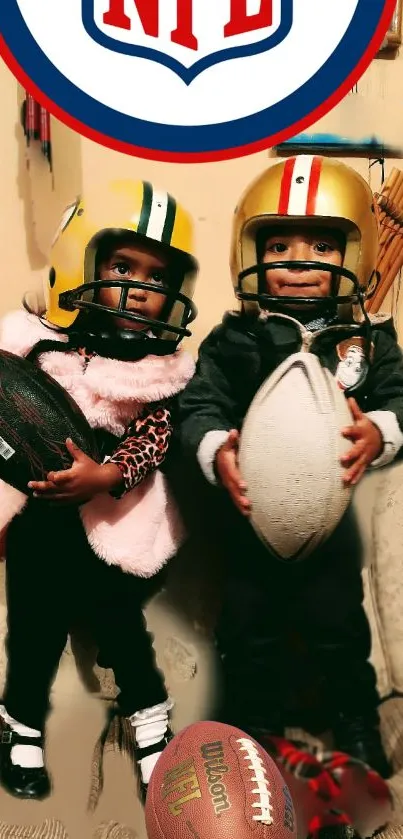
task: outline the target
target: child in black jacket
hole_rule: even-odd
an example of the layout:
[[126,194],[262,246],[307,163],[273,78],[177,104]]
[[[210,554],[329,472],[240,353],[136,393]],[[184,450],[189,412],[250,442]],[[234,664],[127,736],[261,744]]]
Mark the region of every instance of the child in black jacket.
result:
[[281,734],[284,727],[283,701],[285,684],[292,682],[296,671],[287,646],[290,631],[301,637],[323,679],[336,747],[363,760],[386,777],[391,773],[379,733],[378,698],[375,673],[369,659],[372,642],[363,604],[360,539],[350,507],[326,545],[300,564],[282,564],[259,542],[248,520],[250,506],[237,463],[238,439],[246,413],[260,385],[285,358],[302,349],[315,353],[336,378],[349,402],[354,421],[346,433],[352,444],[343,461],[346,468],[345,481],[355,486],[367,469],[391,462],[403,444],[403,360],[390,317],[368,318],[364,308],[365,294],[373,282],[378,240],[372,193],[362,177],[339,161],[303,155],[272,166],[246,190],[234,214],[231,274],[243,311],[229,313],[201,344],[195,376],[180,396],[181,439],[184,452],[196,459],[207,480],[216,487],[213,505],[228,561],[223,590],[222,610],[216,635],[223,671],[224,702],[220,717],[259,738],[263,733]]

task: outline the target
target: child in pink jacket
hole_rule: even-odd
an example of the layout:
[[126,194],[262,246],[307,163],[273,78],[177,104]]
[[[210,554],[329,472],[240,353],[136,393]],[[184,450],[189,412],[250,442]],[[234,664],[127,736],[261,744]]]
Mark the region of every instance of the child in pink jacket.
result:
[[172,434],[175,398],[194,374],[194,361],[179,345],[196,313],[192,301],[197,265],[192,253],[192,224],[189,216],[170,195],[144,182],[115,182],[74,203],[65,213],[51,250],[51,266],[46,285],[46,308],[40,315],[23,309],[7,314],[0,326],[0,348],[31,359],[55,379],[76,400],[97,435],[104,462],[98,464],[82,452],[73,441],[65,441],[73,462],[69,470],[48,474],[46,481],[30,483],[26,496],[0,481],[0,528],[5,536],[8,632],[7,637],[8,669],[0,713],[0,783],[11,795],[38,800],[49,794],[51,785],[44,757],[44,730],[51,687],[72,624],[83,617],[95,636],[103,664],[113,669],[120,692],[118,700],[120,712],[131,719],[136,739],[141,795],[144,800],[151,772],[170,737],[169,712],[172,708],[143,618],[143,607],[164,568],[184,539],[183,526],[161,470]]

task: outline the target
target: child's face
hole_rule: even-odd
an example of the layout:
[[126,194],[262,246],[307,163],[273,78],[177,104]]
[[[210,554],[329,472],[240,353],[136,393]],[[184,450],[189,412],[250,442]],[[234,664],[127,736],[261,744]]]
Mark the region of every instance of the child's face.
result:
[[[265,243],[262,262],[277,262],[294,260],[313,261],[321,261],[338,266],[342,265],[344,253],[336,236],[329,231],[318,228],[306,229],[286,226],[269,233]],[[303,297],[318,298],[325,297],[331,295],[332,278],[329,271],[280,268],[266,271],[266,281],[267,291],[271,296],[288,297]]]
[[[133,281],[141,283],[151,283],[157,288],[164,285],[168,285],[168,266],[167,261],[157,248],[153,249],[151,243],[144,247],[139,243],[134,244],[129,241],[119,243],[100,264],[98,270],[98,276],[100,280],[116,280]],[[128,293],[126,306],[126,310],[151,319],[158,319],[166,301],[166,295],[134,286]],[[118,307],[122,288],[104,288],[99,289],[99,302],[103,305],[114,308]],[[123,329],[138,330],[149,329],[149,327],[141,323],[117,317],[113,319],[117,327]]]

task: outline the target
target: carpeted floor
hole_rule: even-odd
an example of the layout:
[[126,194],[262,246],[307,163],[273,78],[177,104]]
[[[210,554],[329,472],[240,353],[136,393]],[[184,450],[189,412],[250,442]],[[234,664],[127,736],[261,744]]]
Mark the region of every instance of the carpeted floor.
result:
[[69,839],[64,827],[61,822],[51,819],[47,819],[44,823],[36,827],[20,825],[8,825],[4,822],[0,822],[0,835],[1,839]]
[[[98,742],[89,756],[91,738],[93,747],[96,737],[83,739],[77,756],[81,765],[72,766],[71,755],[68,760],[69,768],[80,773],[80,796],[76,795],[77,785],[69,783],[62,794],[63,804],[61,809],[61,791],[56,789],[50,800],[39,805],[13,802],[7,796],[0,795],[0,803],[2,818],[6,815],[2,802],[7,798],[7,820],[0,820],[0,839],[91,839],[146,839],[143,814],[136,795],[136,785],[131,763],[132,741],[130,727],[114,718],[103,746]],[[394,804],[394,821],[402,824],[392,824],[377,835],[379,839],[403,839],[403,699],[391,699],[382,706],[382,725],[388,752],[392,758],[396,772],[390,783]],[[93,717],[97,703],[92,708],[76,709],[78,729],[83,732],[89,723],[88,709]],[[56,764],[52,767],[56,787],[63,779]],[[47,807],[55,814],[62,809],[63,819],[46,816]],[[62,719],[56,720],[60,709],[54,710],[54,721],[61,725]],[[85,797],[89,809],[83,807]],[[73,809],[75,817],[71,818]]]
[[[52,695],[53,708],[47,727],[47,759],[53,782],[53,793],[45,802],[19,802],[0,789],[0,839],[146,839],[143,810],[137,796],[137,785],[130,758],[130,740],[127,729],[114,722],[110,727],[105,744],[101,747],[100,739],[116,690],[111,672],[93,666],[93,652],[81,637],[68,646],[62,658]],[[176,730],[208,715],[211,691],[213,659],[210,647],[196,628],[178,618],[174,611],[156,599],[147,609],[147,619],[155,640],[157,658],[165,673],[168,688],[177,700],[173,723]],[[0,696],[5,667],[5,657],[3,645],[5,632],[4,565],[0,563]]]
[[[392,760],[395,771],[394,775],[389,783],[393,797],[396,820],[401,820],[402,826],[400,835],[403,837],[403,698],[397,698],[386,701],[381,709],[382,717],[382,729],[388,753]],[[394,829],[394,833],[390,835],[391,839],[396,835],[396,829]]]
[[[62,823],[57,820],[46,820],[44,823],[36,827],[5,823],[0,821],[0,835],[1,839],[70,839]],[[93,835],[93,839],[137,839],[137,833],[133,830],[120,823],[111,821],[107,823],[102,823],[96,827]]]
[[[91,650],[84,644],[75,642],[63,655],[53,694],[53,711],[49,720],[47,753],[54,786],[53,795],[45,802],[19,802],[0,791],[0,839],[146,839],[143,811],[137,797],[136,781],[131,760],[132,742],[130,726],[114,718],[103,743],[100,739],[109,707],[116,691],[110,672],[90,668]],[[207,718],[211,697],[211,685],[214,681],[214,658],[209,645],[197,626],[186,623],[161,601],[151,603],[146,616],[154,636],[158,659],[166,674],[168,687],[177,700],[173,727],[178,730],[198,719]],[[383,731],[388,752],[394,762],[395,774],[390,783],[394,801],[394,821],[401,821],[401,827],[395,824],[378,834],[379,839],[403,839],[403,698],[387,700],[381,708]],[[4,639],[5,610],[2,579],[3,569],[0,564],[0,642]],[[0,644],[0,675],[4,673],[4,655]]]

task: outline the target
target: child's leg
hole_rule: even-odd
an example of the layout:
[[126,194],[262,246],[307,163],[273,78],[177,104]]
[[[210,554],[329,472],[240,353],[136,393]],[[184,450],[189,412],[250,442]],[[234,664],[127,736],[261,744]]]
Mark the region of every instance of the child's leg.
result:
[[323,551],[313,574],[309,575],[301,586],[301,595],[299,599],[300,625],[303,632],[315,654],[325,680],[327,699],[333,718],[333,726],[337,748],[365,761],[384,776],[388,775],[389,769],[380,738],[378,706],[380,701],[376,685],[376,674],[369,660],[371,649],[371,639],[369,623],[363,606],[363,587],[361,573],[361,546],[353,515],[349,512]]
[[49,792],[49,781],[43,761],[42,735],[49,704],[49,692],[67,639],[68,625],[62,592],[66,569],[63,563],[63,553],[58,547],[44,521],[29,510],[12,522],[7,535],[6,556],[7,631],[6,648],[8,657],[5,689],[0,707],[1,727],[1,783],[14,795],[36,798],[42,797]]
[[216,642],[222,665],[222,705],[219,716],[222,721],[236,726],[256,737],[266,733],[281,736],[285,725],[283,710],[289,664],[286,648],[287,603],[283,600],[281,590],[273,579],[264,581],[261,576],[255,576],[250,565],[245,570],[247,574],[240,576],[232,575],[225,583],[223,607],[216,634]]
[[169,712],[173,705],[167,694],[162,675],[157,667],[151,636],[147,630],[143,610],[143,606],[148,585],[147,581],[122,572],[119,568],[108,566],[97,559],[97,592],[91,612],[92,624],[100,651],[99,662],[113,669],[116,683],[120,690],[118,701],[120,712],[129,719],[134,730],[137,749],[137,760],[140,772],[141,791],[144,799],[151,774],[160,755],[171,736],[169,725]]

